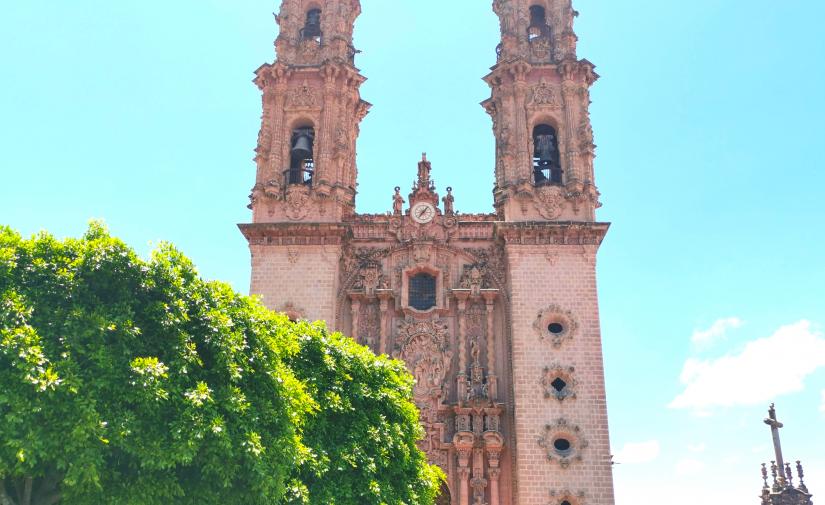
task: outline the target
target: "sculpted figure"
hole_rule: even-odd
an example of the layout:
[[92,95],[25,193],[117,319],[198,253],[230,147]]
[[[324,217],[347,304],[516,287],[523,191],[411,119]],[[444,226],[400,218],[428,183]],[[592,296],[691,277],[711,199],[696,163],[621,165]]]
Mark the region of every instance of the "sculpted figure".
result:
[[401,216],[403,212],[403,208],[405,201],[400,193],[400,187],[395,187],[395,194],[393,197],[393,215],[397,216]]

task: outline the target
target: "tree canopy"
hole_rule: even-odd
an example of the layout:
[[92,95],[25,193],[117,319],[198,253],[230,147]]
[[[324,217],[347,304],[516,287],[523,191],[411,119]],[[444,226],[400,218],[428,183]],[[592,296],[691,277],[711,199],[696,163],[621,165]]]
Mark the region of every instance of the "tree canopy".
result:
[[411,400],[412,379],[400,362],[378,357],[346,337],[328,332],[321,323],[294,322],[268,310],[256,299],[236,294],[228,285],[202,280],[189,259],[170,245],[161,245],[147,261],[94,222],[81,239],[60,240],[43,233],[27,240],[8,228],[0,228],[0,505],[82,505],[239,504],[427,505],[434,502],[441,476],[414,444],[421,435],[417,412]]

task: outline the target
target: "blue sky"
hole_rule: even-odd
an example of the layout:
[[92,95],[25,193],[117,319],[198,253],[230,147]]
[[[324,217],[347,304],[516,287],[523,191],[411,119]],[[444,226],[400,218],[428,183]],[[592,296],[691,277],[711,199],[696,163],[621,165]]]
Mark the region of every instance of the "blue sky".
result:
[[[602,78],[593,89],[593,120],[598,146],[597,177],[605,205],[598,218],[615,223],[600,253],[599,273],[613,446],[620,464],[616,468],[618,504],[695,503],[711,492],[716,502],[753,500],[760,488],[758,464],[770,459],[769,432],[760,422],[769,401],[776,400],[786,424],[785,445],[789,457],[807,461],[812,491],[825,495],[825,264],[823,189],[825,185],[825,40],[822,36],[825,3],[816,1],[723,0],[655,1],[577,0],[580,55],[596,63]],[[0,221],[28,234],[45,228],[60,236],[80,235],[90,218],[104,218],[113,232],[146,254],[161,239],[174,242],[196,261],[205,277],[225,280],[246,292],[249,273],[248,249],[235,224],[250,220],[246,199],[254,180],[253,152],[260,119],[260,95],[250,81],[257,66],[273,59],[275,0],[76,1],[41,0],[5,4],[0,26]],[[453,186],[459,211],[490,211],[494,146],[488,118],[478,104],[490,94],[481,78],[494,61],[498,25],[487,2],[462,2],[363,0],[364,12],[357,25],[358,65],[369,79],[362,95],[375,106],[363,125],[359,148],[359,211],[382,212],[390,208],[392,187],[411,183],[421,151],[428,151],[439,187]]]

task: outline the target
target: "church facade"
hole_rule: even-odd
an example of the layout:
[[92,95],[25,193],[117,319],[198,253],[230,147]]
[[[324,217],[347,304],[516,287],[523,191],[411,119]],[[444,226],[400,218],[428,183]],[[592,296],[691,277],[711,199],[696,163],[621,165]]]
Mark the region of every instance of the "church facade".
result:
[[481,104],[491,116],[496,143],[494,213],[457,214],[453,188],[437,189],[431,162],[422,156],[412,189],[388,188],[388,213],[371,215],[356,213],[356,145],[360,123],[371,107],[358,93],[364,78],[354,65],[353,28],[361,8],[359,0],[284,0],[278,17],[277,62],[259,67],[255,81],[263,93],[263,119],[256,152],[257,178],[251,195],[252,223],[240,225],[252,254],[252,294],[261,295],[265,305],[295,317],[322,321],[374,350],[403,360],[415,377],[414,397],[426,435],[419,446],[449,477],[441,502],[466,505],[613,505],[614,498],[596,281],[596,254],[609,226],[594,218],[600,200],[593,171],[594,146],[589,114],[589,88],[598,79],[592,64],[577,57],[571,0],[496,0],[492,7],[500,19],[501,37],[495,65],[486,77],[492,96]]

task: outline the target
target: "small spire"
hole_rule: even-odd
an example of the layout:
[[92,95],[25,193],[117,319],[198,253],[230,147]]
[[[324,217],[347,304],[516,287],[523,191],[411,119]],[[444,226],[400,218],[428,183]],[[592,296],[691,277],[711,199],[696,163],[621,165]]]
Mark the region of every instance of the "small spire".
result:
[[787,485],[791,487],[793,487],[793,475],[790,463],[786,463],[785,473],[787,481]]
[[771,468],[772,482],[773,480],[772,486],[773,492],[777,492],[781,491],[782,487],[779,480],[778,475],[777,466],[775,461],[771,461]]
[[764,482],[763,489],[769,489],[768,480],[768,473],[767,469],[766,464],[763,463],[761,466],[761,471],[763,482]]
[[422,155],[422,162],[427,162],[427,156],[426,152],[423,152]]
[[804,482],[804,472],[803,467],[800,461],[797,461],[796,464],[797,472],[800,483],[799,485],[799,489],[808,494],[808,490]]

